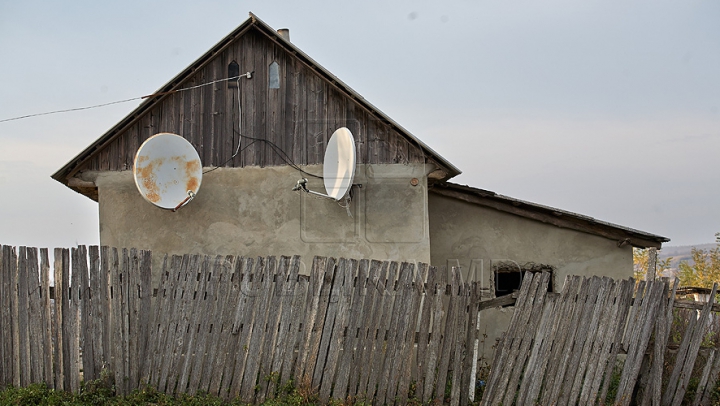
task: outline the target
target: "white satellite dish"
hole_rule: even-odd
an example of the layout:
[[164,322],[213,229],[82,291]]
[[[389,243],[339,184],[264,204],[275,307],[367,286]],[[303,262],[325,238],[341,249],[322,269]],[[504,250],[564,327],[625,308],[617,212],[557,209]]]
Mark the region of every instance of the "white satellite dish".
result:
[[151,137],[142,144],[138,150],[134,160],[133,173],[136,185],[143,198],[154,205],[164,209],[176,211],[194,198],[199,189],[202,178],[202,165],[198,154],[194,147],[185,139],[178,135],[170,133],[160,133]]
[[306,184],[308,179],[300,179],[293,190],[303,190],[308,193],[340,201],[345,198],[353,184],[356,162],[356,154],[354,138],[350,130],[345,127],[341,127],[334,132],[329,141],[325,152],[323,170],[323,177],[326,194],[315,192],[307,189]]

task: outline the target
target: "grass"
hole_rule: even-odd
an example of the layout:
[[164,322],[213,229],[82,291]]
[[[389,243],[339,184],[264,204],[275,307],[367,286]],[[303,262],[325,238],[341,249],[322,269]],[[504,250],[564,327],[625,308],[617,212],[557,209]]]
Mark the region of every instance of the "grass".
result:
[[[20,405],[75,406],[104,405],[118,406],[135,405],[173,406],[238,406],[246,404],[238,399],[227,401],[215,396],[204,393],[193,395],[181,394],[174,396],[162,393],[149,386],[135,391],[126,396],[117,395],[114,388],[109,379],[100,379],[82,384],[79,392],[73,393],[48,388],[46,384],[33,384],[25,388],[8,387],[0,392],[0,406]],[[317,393],[305,385],[294,386],[292,381],[279,388],[277,398],[267,400],[261,405],[272,406],[279,406],[283,405],[302,406],[315,405],[319,403]],[[354,404],[351,402],[331,401],[330,404],[337,405]]]

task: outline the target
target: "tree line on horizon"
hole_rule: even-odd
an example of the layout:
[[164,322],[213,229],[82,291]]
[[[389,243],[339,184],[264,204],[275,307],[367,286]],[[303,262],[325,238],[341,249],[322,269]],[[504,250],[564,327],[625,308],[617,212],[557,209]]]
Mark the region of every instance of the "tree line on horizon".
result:
[[[690,287],[712,288],[714,282],[720,283],[720,232],[715,234],[716,240],[716,247],[709,249],[702,249],[693,247],[691,250],[691,261],[681,261],[678,266],[678,271],[677,275],[681,286]],[[651,264],[651,249],[633,249],[633,263],[635,278],[639,280],[644,279]],[[673,257],[669,257],[664,259],[656,259],[655,264],[655,276],[659,275],[668,270],[670,270]]]

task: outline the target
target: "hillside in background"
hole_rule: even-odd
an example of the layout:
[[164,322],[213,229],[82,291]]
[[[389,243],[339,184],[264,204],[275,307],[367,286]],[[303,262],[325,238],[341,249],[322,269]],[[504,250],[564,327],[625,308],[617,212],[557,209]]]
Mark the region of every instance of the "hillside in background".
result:
[[693,265],[691,252],[693,248],[707,250],[715,248],[718,245],[715,243],[708,243],[710,244],[705,244],[681,246],[668,246],[661,249],[658,254],[659,259],[663,259],[672,258],[670,270],[671,269],[675,274],[681,261],[687,261],[689,265]]

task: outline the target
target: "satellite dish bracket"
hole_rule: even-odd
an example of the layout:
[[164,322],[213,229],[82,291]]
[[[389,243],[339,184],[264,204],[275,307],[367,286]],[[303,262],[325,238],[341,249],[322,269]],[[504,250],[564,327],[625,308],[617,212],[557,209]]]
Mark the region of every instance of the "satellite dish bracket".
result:
[[176,212],[181,208],[188,204],[191,200],[193,200],[196,195],[193,191],[189,190],[186,192],[188,193],[188,197],[184,200],[177,206],[173,209],[172,208],[172,212]]
[[[292,190],[295,191],[303,191],[310,194],[321,197],[330,199],[334,201],[338,201],[343,199],[338,200],[328,195],[313,191],[308,189],[307,186],[308,178],[303,178],[298,180],[296,184]],[[362,188],[362,184],[353,184],[350,186],[357,186],[358,188]],[[347,195],[351,194],[351,189],[349,189]]]

